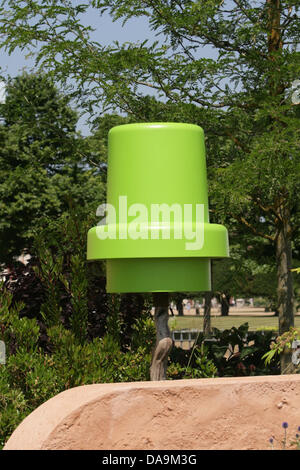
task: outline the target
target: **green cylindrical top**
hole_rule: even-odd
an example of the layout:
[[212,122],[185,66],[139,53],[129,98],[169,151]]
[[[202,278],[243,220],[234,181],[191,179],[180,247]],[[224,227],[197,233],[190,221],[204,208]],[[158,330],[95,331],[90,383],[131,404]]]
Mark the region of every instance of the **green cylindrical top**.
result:
[[205,222],[208,222],[208,205],[204,137],[203,129],[197,125],[176,123],[147,123],[143,124],[131,124],[118,126],[111,129],[109,135],[108,181],[107,192],[107,202],[118,207],[118,196],[127,195],[128,206],[134,203],[144,203],[150,211],[151,204],[190,204],[201,203],[205,204]]

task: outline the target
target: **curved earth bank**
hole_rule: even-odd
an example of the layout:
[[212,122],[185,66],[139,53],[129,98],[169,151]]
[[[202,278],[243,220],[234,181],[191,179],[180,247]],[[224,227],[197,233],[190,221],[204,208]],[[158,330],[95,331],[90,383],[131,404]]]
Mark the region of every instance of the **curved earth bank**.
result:
[[128,450],[141,449],[145,450],[234,449],[270,449],[269,438],[274,435],[274,448],[280,449],[283,436],[282,421],[289,422],[287,443],[293,439],[300,423],[300,375],[270,376],[202,379],[171,381],[100,384],[82,386],[64,391],[41,405],[20,424],[5,445],[4,450],[89,450]]

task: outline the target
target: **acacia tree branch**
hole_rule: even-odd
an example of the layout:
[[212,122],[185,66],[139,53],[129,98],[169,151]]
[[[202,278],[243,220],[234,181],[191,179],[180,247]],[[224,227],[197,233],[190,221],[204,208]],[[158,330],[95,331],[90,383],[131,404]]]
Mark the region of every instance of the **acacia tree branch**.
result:
[[273,214],[277,219],[282,221],[282,219],[279,213],[275,210],[274,206],[263,206],[261,203],[259,198],[254,198],[254,202],[262,211],[266,213]]
[[[197,24],[193,29],[192,34],[187,36],[187,35],[177,31],[172,22],[158,7],[155,0],[148,0],[144,2],[153,9],[157,16],[163,18],[165,22],[169,27],[171,34],[179,40],[179,38],[182,38],[192,42],[196,42],[198,41],[191,37],[193,35],[199,34],[199,37],[203,36],[206,40],[200,44],[213,44],[216,48],[225,50],[229,52],[237,52],[242,55],[248,55],[248,50],[238,45],[234,45],[229,41],[219,40],[212,35],[207,35],[202,31],[200,32]],[[256,48],[256,53],[262,57],[266,58],[267,56],[260,50]]]
[[231,216],[240,222],[253,232],[255,235],[260,236],[270,241],[274,242],[276,238],[275,236],[269,235],[262,232],[258,230],[251,224],[242,216],[238,216],[231,214]]
[[235,145],[246,153],[250,153],[250,149],[246,146],[236,137],[230,132],[232,131],[226,130],[225,129],[225,134],[233,141]]
[[[156,78],[156,79],[159,84],[159,86],[155,86],[155,85],[148,82],[137,80],[134,82],[138,85],[146,86],[157,90],[163,91],[166,97],[173,101],[178,102],[183,102],[176,95],[168,90],[167,89],[163,82],[161,78],[157,77]],[[229,103],[220,102],[222,103],[214,103],[197,98],[192,95],[186,90],[184,90],[184,92],[188,97],[191,101],[201,105],[201,106],[206,107],[223,108],[229,105],[227,104]]]
[[240,2],[239,0],[233,0],[234,2],[237,6],[247,19],[249,19],[252,23],[253,24],[257,23],[256,22],[243,7]]

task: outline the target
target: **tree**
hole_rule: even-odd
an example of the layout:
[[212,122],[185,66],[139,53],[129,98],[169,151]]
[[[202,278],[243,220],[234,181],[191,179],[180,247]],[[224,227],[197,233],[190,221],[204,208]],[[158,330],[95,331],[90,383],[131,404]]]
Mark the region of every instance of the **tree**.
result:
[[[10,263],[13,256],[19,256],[23,250],[29,250],[35,233],[46,224],[48,219],[54,219],[67,210],[70,204],[85,204],[93,199],[97,193],[101,194],[100,182],[95,170],[89,169],[81,153],[91,153],[83,139],[78,135],[76,128],[78,117],[76,112],[70,107],[69,98],[59,93],[52,80],[44,75],[34,74],[23,74],[8,82],[5,103],[0,105],[0,114],[2,121],[0,127],[1,148],[0,153],[0,244],[1,248],[0,261]],[[102,202],[98,198],[98,204]]]
[[[104,106],[117,107],[143,121],[149,113],[149,102],[153,113],[168,115],[170,119],[196,123],[203,126],[207,139],[210,192],[213,219],[237,227],[243,226],[272,245],[276,256],[279,323],[280,334],[293,325],[292,251],[299,224],[299,110],[297,92],[291,86],[300,76],[299,54],[296,50],[300,35],[297,13],[299,9],[299,0],[268,0],[252,2],[245,0],[197,0],[94,0],[75,6],[65,1],[55,2],[32,1],[24,6],[23,2],[3,1],[1,27],[2,45],[12,51],[17,47],[32,49],[38,40],[42,44],[37,57],[40,65],[51,69],[59,81],[67,82],[70,77],[76,78],[80,93],[86,97],[87,85],[92,96],[86,105],[91,109],[101,99]],[[121,18],[125,21],[143,16],[148,19],[150,27],[162,37],[162,43],[115,44],[107,48],[89,38],[90,29],[80,23],[80,17],[90,6],[101,11],[108,10],[114,20]],[[144,97],[146,88],[156,91],[156,99]],[[206,57],[207,47],[214,48],[214,57]]]

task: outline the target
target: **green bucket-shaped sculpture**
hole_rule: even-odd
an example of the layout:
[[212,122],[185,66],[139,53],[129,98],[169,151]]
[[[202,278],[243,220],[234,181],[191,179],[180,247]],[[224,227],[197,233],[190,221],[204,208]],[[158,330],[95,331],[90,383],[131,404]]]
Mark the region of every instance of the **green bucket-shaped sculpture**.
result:
[[207,291],[211,289],[210,263],[211,258],[220,258],[229,256],[227,229],[223,226],[209,223],[204,134],[203,129],[196,125],[176,123],[157,123],[130,124],[113,127],[109,133],[109,142],[107,196],[107,203],[98,208],[98,215],[104,217],[97,226],[88,231],[87,260],[106,260],[107,272],[107,292],[180,292]]

